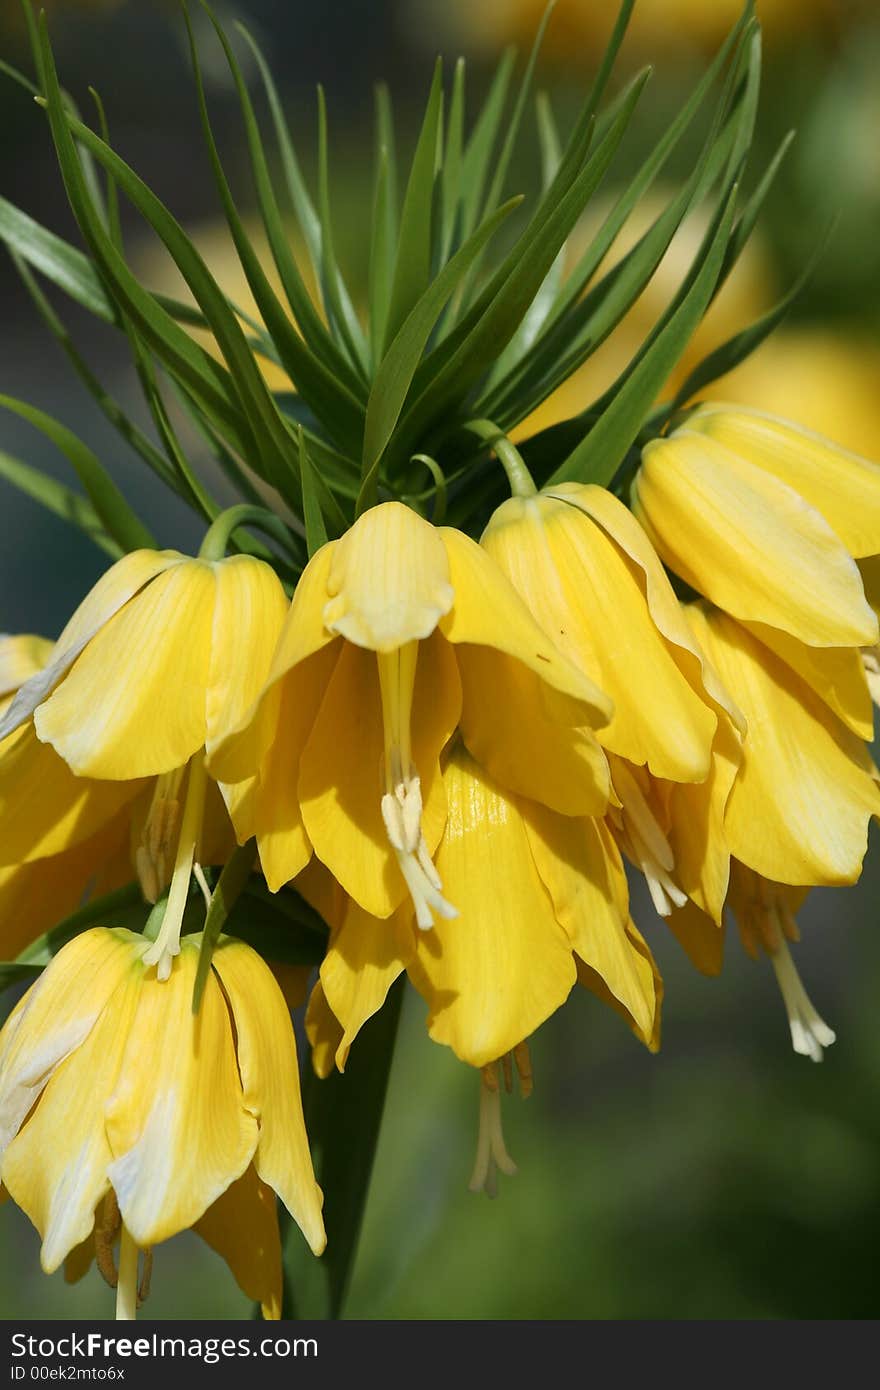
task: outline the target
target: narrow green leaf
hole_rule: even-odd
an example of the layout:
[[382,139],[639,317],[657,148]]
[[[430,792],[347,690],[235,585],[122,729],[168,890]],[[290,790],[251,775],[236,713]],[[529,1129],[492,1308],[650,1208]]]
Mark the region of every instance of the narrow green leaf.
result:
[[449,257],[453,245],[460,208],[465,109],[465,59],[459,58],[455,65],[442,168],[442,195],[441,199],[443,224],[440,260],[444,264]]
[[213,953],[220,935],[235,904],[244,890],[250,877],[256,858],[256,841],[251,839],[245,845],[237,847],[223,868],[211,895],[210,905],[206,914],[192,998],[192,1013],[198,1013],[210,970]]
[[609,392],[610,403],[584,439],[575,448],[551,477],[550,482],[579,481],[608,486],[638,433],[663,383],[680,357],[709,304],[722,264],[733,221],[736,192],[735,186],[722,207],[701,265],[680,305],[633,370],[626,375],[622,386]]
[[[281,156],[284,175],[292,205],[308,248],[313,271],[317,283],[321,285],[322,255],[322,236],[321,221],[308,194],[271,71],[257,42],[243,24],[237,22],[236,27],[248,43],[257,63],[269,104]],[[359,346],[358,356],[362,359],[364,354],[360,325],[345,284],[340,281],[338,290],[348,331]]]
[[[581,125],[580,142],[564,157],[548,196],[493,280],[483,300],[482,295],[451,337],[457,344],[452,352],[447,342],[427,358],[414,379],[413,390],[419,390],[421,375],[427,382],[404,416],[394,444],[395,458],[407,457],[423,432],[442,415],[447,420],[452,402],[463,399],[488,369],[518,327],[557,254],[588,201],[599,186],[620,143],[646,79],[642,74],[634,83],[614,125],[578,173],[570,177],[589,139],[589,125]],[[443,364],[432,371],[438,353]]]
[[124,553],[118,543],[107,534],[91,502],[37,469],[20,461],[4,451],[0,449],[0,477],[59,517],[80,529],[101,549],[115,560]]
[[430,279],[432,259],[432,223],[436,148],[442,101],[442,65],[437,61],[428,102],[412,163],[401,216],[400,231],[384,338],[385,346],[393,340],[406,317],[427,288]]
[[713,381],[729,373],[759,347],[782,321],[810,278],[827,245],[831,232],[830,228],[811,258],[789,290],[776,305],[755,322],[733,336],[701,360],[688,376],[669,407],[669,416],[681,407]]
[[501,198],[510,164],[517,141],[522,120],[531,90],[536,63],[547,27],[558,0],[548,0],[541,18],[506,132],[504,141],[495,168],[483,211],[484,215],[494,210]]
[[[200,62],[191,26],[186,18],[201,121],[210,160],[234,244],[252,292],[285,367],[295,384],[330,431],[340,437],[340,442],[356,447],[362,435],[363,417],[361,405],[323,363],[311,353],[289,319],[269,282],[244,228],[221,163],[209,116]],[[260,399],[270,401],[273,415],[277,416],[277,408],[257,371],[260,385]],[[279,453],[283,456],[287,451],[287,443],[279,441]],[[291,494],[282,484],[281,491],[289,501]],[[256,371],[251,357],[251,370]]]
[[310,558],[326,543],[328,538],[320,503],[316,488],[315,475],[306,445],[303,427],[300,425],[297,430],[299,447],[300,470],[302,483],[304,515],[308,554]]
[[85,930],[99,926],[127,926],[133,911],[143,920],[148,912],[138,883],[132,883],[101,896],[90,900],[26,947],[16,958],[16,965],[39,969],[44,968],[69,941]]
[[319,208],[322,227],[322,260],[321,273],[326,305],[331,324],[344,343],[352,365],[361,372],[364,382],[366,378],[365,364],[360,356],[360,346],[349,329],[340,292],[342,278],[336,258],[332,229],[329,187],[329,164],[326,102],[323,87],[319,84],[317,89],[318,117]]
[[227,36],[213,12],[202,0],[223,49],[236,89],[242,114],[260,212],[275,265],[286,297],[305,341],[330,370],[341,378],[347,387],[357,395],[361,387],[361,380],[328,332],[305,285],[292,249],[289,231],[281,215],[256,116],[242,72]]
[[99,276],[88,257],[0,196],[0,239],[24,260],[86,309],[106,322],[115,322],[117,314]]
[[363,484],[358,510],[370,505],[375,495],[375,487],[379,463],[399,417],[419,361],[435,324],[443,308],[500,225],[522,200],[514,198],[490,215],[431,283],[409,314],[388,350],[377,373],[368,404],[364,437]]
[[509,47],[502,56],[486,99],[465,149],[462,167],[462,200],[461,235],[464,239],[471,233],[477,222],[490,161],[500,126],[515,62],[515,49]]
[[594,114],[598,111],[627,29],[636,0],[622,0],[608,44],[606,48],[590,94],[589,105]]
[[123,552],[144,548],[156,548],[156,541],[131,508],[92,450],[82,443],[73,432],[44,412],[17,399],[0,394],[0,407],[8,410],[26,420],[48,438],[69,460],[92,503],[95,513],[104,529],[116,542]]

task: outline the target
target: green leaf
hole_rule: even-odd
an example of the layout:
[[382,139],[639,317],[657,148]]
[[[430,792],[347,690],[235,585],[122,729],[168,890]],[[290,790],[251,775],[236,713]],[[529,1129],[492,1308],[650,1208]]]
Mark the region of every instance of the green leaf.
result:
[[633,84],[614,125],[581,169],[577,171],[589,139],[590,123],[581,122],[549,191],[530,224],[486,290],[448,340],[426,358],[412,383],[416,392],[424,379],[426,384],[404,416],[394,444],[396,458],[407,457],[421,434],[442,415],[447,418],[454,400],[464,398],[491,365],[519,325],[556,256],[586,204],[601,183],[625,131],[647,76],[642,74]]
[[85,930],[101,926],[142,926],[148,912],[139,884],[132,883],[101,896],[90,900],[26,947],[17,957],[15,964],[38,970],[44,968],[67,943]]
[[131,508],[92,450],[80,441],[73,432],[44,412],[17,399],[0,394],[0,406],[26,420],[45,435],[68,458],[92,503],[95,513],[104,529],[116,542],[123,552],[144,548],[156,548],[156,541]]
[[326,543],[328,538],[317,490],[315,475],[306,445],[303,427],[300,425],[297,430],[299,447],[300,470],[302,485],[304,513],[308,554],[310,558]]
[[115,560],[124,553],[116,541],[107,534],[91,502],[38,470],[20,461],[4,451],[0,449],[0,477],[14,486],[53,513],[81,530],[101,549]]
[[364,382],[366,381],[366,364],[361,354],[363,349],[362,338],[351,332],[341,295],[342,276],[336,258],[332,230],[332,220],[330,207],[328,141],[326,103],[323,87],[319,84],[317,91],[318,105],[318,137],[319,205],[322,229],[322,259],[321,272],[325,302],[331,324],[344,343],[351,363],[359,371]]
[[606,48],[590,94],[589,105],[594,114],[598,111],[627,29],[636,0],[622,0],[608,44]]
[[810,260],[789,290],[775,306],[752,324],[733,336],[704,358],[690,373],[668,408],[667,418],[710,383],[731,371],[760,346],[782,321],[810,278],[827,245],[831,229],[829,229]]
[[638,433],[663,383],[680,357],[709,304],[722,264],[733,220],[736,191],[735,186],[722,206],[700,266],[689,289],[676,310],[633,370],[629,372],[619,389],[614,388],[608,393],[610,402],[590,431],[552,475],[550,484],[566,481],[592,482],[608,487]]
[[337,1318],[341,1314],[354,1263],[382,1117],[395,1044],[404,983],[401,978],[391,988],[382,1008],[364,1025],[352,1047],[344,1074],[336,1071],[322,1081],[308,1068],[303,1079],[304,1114],[318,1180],[324,1194],[324,1219],[329,1243],[320,1261],[311,1256],[296,1225],[283,1213],[285,1292],[282,1318]]
[[[322,234],[321,221],[308,194],[271,72],[263,54],[254,38],[242,24],[237,23],[236,27],[248,43],[257,63],[267,96],[282,159],[282,164],[289,195],[309,252],[316,283],[321,284],[322,259]],[[344,284],[340,281],[338,290],[348,331],[359,345],[359,359],[364,355],[360,326],[349,295]]]
[[[350,392],[317,357],[311,353],[289,319],[271,286],[247,235],[221,164],[209,117],[200,63],[191,26],[187,17],[187,24],[201,120],[210,160],[228,223],[238,255],[257,304],[285,367],[297,387],[329,430],[340,438],[340,442],[356,447],[361,438],[363,425],[363,408]],[[248,350],[251,368],[260,381],[260,399],[273,400],[259,375]],[[282,481],[281,489],[286,498],[298,502],[298,495],[285,488]],[[287,454],[287,442],[278,445],[281,455]],[[272,411],[278,415],[273,401]]]
[[255,113],[242,72],[225,32],[208,5],[204,5],[222,47],[235,85],[242,114],[260,212],[275,265],[289,304],[305,341],[312,350],[335,375],[339,376],[348,389],[357,394],[362,390],[362,382],[327,330],[307,290],[292,250],[289,230],[282,218]]
[[484,214],[494,210],[500,199],[518,137],[522,119],[530,93],[536,64],[547,26],[558,1],[550,0],[545,7],[532,47],[499,157],[497,161],[484,208]]
[[198,1013],[210,970],[213,953],[220,935],[233,908],[246,886],[256,859],[256,841],[252,839],[242,846],[237,847],[223,868],[211,896],[210,905],[206,914],[192,998],[192,1013]]
[[106,322],[115,322],[117,317],[115,308],[109,297],[97,272],[88,257],[0,196],[0,239],[24,260],[86,309]]
[[522,200],[514,198],[490,215],[434,279],[408,316],[386,354],[376,376],[368,404],[364,437],[363,488],[357,509],[371,504],[375,494],[375,485],[379,463],[399,417],[416,369],[432,330],[443,308],[500,225]]
[[490,161],[500,125],[515,62],[515,49],[509,47],[502,56],[487,97],[465,149],[462,168],[462,199],[461,238],[469,236],[477,222]]
[[460,209],[465,106],[465,60],[459,57],[454,70],[451,99],[447,126],[444,156],[441,170],[442,240],[440,255],[441,264],[445,263],[451,251]]
[[384,339],[385,346],[393,340],[405,319],[423,294],[430,280],[432,259],[432,233],[434,182],[437,141],[442,105],[442,65],[437,61],[428,102],[412,163],[401,215],[400,231]]

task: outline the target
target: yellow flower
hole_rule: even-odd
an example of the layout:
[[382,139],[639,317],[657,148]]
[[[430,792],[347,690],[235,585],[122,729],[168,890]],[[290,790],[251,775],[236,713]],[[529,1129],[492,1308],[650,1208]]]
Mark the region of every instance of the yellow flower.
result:
[[880,814],[880,797],[875,770],[865,745],[865,714],[870,728],[870,700],[858,653],[852,653],[853,669],[841,665],[839,652],[810,649],[811,668],[803,673],[756,639],[745,627],[719,611],[692,604],[687,613],[699,641],[745,715],[746,730],[742,738],[742,759],[727,795],[722,824],[729,853],[768,880],[795,885],[837,885],[855,882],[861,872],[870,817]]
[[107,1270],[114,1234],[121,1234],[116,1316],[134,1317],[137,1299],[138,1254],[193,1226],[226,1260],[245,1294],[261,1302],[266,1317],[279,1317],[281,1288],[280,1248],[273,1191],[280,1196],[316,1254],[325,1247],[321,1193],[314,1178],[301,1111],[294,1035],[286,1005],[268,967],[243,943],[220,939],[197,1017],[191,1004],[201,936],[185,938],[164,984],[145,962],[150,942],[125,930],[96,928],[76,938],[57,955],[11,1015],[0,1035],[0,1175],[4,1187],[41,1233],[41,1266],[50,1273],[72,1255],[78,1271],[83,1265],[84,1243],[90,1241],[101,1268]]
[[714,687],[661,564],[633,515],[605,488],[564,483],[534,497],[512,498],[496,510],[480,541],[524,599],[534,617],[568,658],[612,698],[614,708],[611,721],[596,734],[599,742],[612,753],[665,779],[700,782],[707,776],[716,717],[706,690]]
[[446,799],[438,760],[457,727],[479,763],[512,790],[580,815],[602,812],[609,792],[605,760],[589,729],[608,720],[611,702],[561,655],[485,552],[454,528],[435,528],[403,504],[388,502],[367,511],[341,540],[324,546],[312,559],[300,580],[262,697],[239,731],[221,743],[208,762],[214,775],[231,782],[258,775],[253,799],[254,821],[263,869],[273,891],[301,872],[314,852],[366,914],[387,919],[409,895],[420,928],[455,915],[458,904],[445,891],[433,861],[446,822]]
[[[437,854],[437,868],[460,910],[456,922],[439,921],[432,932],[417,931],[410,903],[404,903],[390,921],[370,916],[352,899],[333,908],[331,940],[320,970],[320,994],[311,1009],[312,1032],[322,1039],[321,1057],[329,1061],[331,1041],[340,1070],[361,1025],[381,1007],[392,983],[405,970],[428,1003],[430,1036],[451,1047],[461,1060],[480,1069],[512,1052],[563,1003],[578,979],[620,1009],[642,1041],[656,1051],[659,1028],[659,982],[651,955],[629,917],[627,881],[615,843],[601,820],[565,816],[503,789],[458,743],[449,756],[442,774],[449,814]],[[341,1029],[334,1039],[332,1025],[323,1012],[324,1004]]]
[[[225,858],[232,836],[219,794],[205,776],[204,755],[253,702],[265,678],[288,604],[279,580],[269,565],[242,555],[215,562],[191,559],[174,552],[136,551],[112,566],[81,604],[49,654],[38,652],[44,664],[24,681],[0,720],[0,862],[7,870],[78,850],[116,829],[131,827],[135,866],[146,896],[154,901],[171,882],[166,924],[153,950],[166,969],[175,950],[191,874],[197,864]],[[220,789],[242,839],[249,838],[249,785]]]
[[680,429],[647,445],[632,490],[633,508],[663,560],[693,588],[742,622],[778,630],[811,648],[867,646],[877,641],[877,619],[865,599],[861,578],[852,556],[880,552],[880,469],[802,430],[753,412],[707,406],[691,415]]

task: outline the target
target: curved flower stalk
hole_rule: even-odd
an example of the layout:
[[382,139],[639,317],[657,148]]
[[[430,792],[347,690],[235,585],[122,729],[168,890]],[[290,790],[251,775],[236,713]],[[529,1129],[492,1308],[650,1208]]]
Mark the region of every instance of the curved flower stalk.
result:
[[83,887],[98,856],[106,855],[108,840],[121,848],[112,877],[128,880],[124,865],[130,856],[147,900],[154,902],[171,886],[163,929],[151,951],[165,973],[177,948],[191,874],[202,875],[198,864],[224,862],[235,842],[229,816],[246,828],[249,787],[216,789],[205,776],[204,755],[250,703],[267,671],[286,608],[285,593],[273,569],[245,555],[211,562],[174,553],[138,551],[113,565],[82,603],[40,668],[22,683],[0,722],[0,860],[10,871],[65,855],[82,866],[78,881]]
[[488,556],[467,536],[451,528],[436,528],[399,503],[386,503],[367,511],[341,541],[324,545],[311,560],[297,588],[264,691],[238,730],[219,742],[208,763],[215,777],[228,781],[255,777],[254,822],[263,870],[273,891],[297,875],[315,853],[366,914],[387,919],[408,896],[421,929],[456,915],[459,906],[443,887],[434,859],[448,813],[439,757],[457,729],[480,763],[511,788],[571,814],[600,814],[608,798],[606,761],[591,731],[610,715],[610,700],[557,650]]
[[[280,1316],[281,1262],[274,1192],[280,1196],[316,1254],[323,1250],[322,1196],[313,1175],[299,1098],[294,1034],[283,998],[265,963],[243,943],[220,939],[197,1018],[191,1004],[201,937],[186,937],[164,984],[146,961],[150,942],[127,930],[98,928],[82,934],[60,952],[11,1015],[0,1035],[0,1175],[5,1189],[41,1232],[43,1269],[50,1273],[69,1258],[73,1274],[83,1273],[91,1256],[117,1287],[117,1317],[134,1318],[138,1300],[138,1251],[147,1253],[180,1231],[193,1227],[223,1256],[246,1295],[261,1302],[265,1317]],[[119,1237],[118,1264],[114,1264],[113,1243]]]

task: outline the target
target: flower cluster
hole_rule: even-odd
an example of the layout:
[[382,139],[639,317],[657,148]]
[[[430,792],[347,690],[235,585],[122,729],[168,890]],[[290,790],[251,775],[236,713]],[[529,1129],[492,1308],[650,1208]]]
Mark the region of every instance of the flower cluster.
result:
[[[63,339],[102,407],[155,472],[210,522],[197,557],[160,549],[91,453],[49,416],[3,397],[72,458],[88,492],[64,504],[114,560],[53,643],[29,635],[0,638],[0,975],[31,984],[0,1030],[0,1184],[41,1232],[43,1268],[78,1277],[94,1262],[117,1291],[117,1316],[132,1318],[148,1287],[154,1246],[191,1227],[218,1251],[267,1318],[283,1312],[278,1196],[316,1255],[325,1247],[324,1214],[303,1112],[327,1192],[327,1231],[347,1221],[336,1282],[343,1287],[361,1213],[372,1151],[352,1159],[353,1187],[339,1198],[340,1164],[328,1163],[326,1110],[302,1102],[291,1008],[304,1001],[313,1090],[350,1083],[366,1023],[392,1015],[404,975],[427,1005],[427,1033],[480,1075],[479,1133],[471,1187],[494,1193],[498,1173],[515,1171],[501,1128],[501,1091],[533,1086],[528,1040],[577,987],[611,1007],[650,1051],[659,1049],[662,978],[629,903],[633,874],[700,971],[718,974],[728,909],[750,953],[771,959],[797,1051],[818,1060],[835,1036],[815,1011],[792,962],[796,910],[811,887],[855,882],[880,793],[869,749],[880,670],[880,467],[784,421],[741,407],[690,403],[761,335],[738,335],[695,366],[671,402],[655,398],[743,246],[758,203],[732,220],[758,72],[757,32],[748,7],[712,67],[569,274],[556,277],[566,240],[606,171],[642,89],[639,77],[595,127],[602,76],[562,151],[544,110],[545,192],[508,254],[481,275],[485,247],[519,201],[500,202],[515,127],[489,180],[489,154],[501,124],[501,83],[465,142],[459,74],[446,127],[438,68],[397,221],[386,118],[381,112],[369,314],[362,324],[334,259],[324,176],[320,216],[310,203],[283,123],[284,166],[322,300],[313,302],[285,236],[250,100],[229,42],[217,26],[241,101],[267,238],[293,317],[282,307],[251,245],[220,164],[195,54],[202,119],[233,242],[263,321],[242,319],[170,213],[61,95],[44,24],[28,19],[52,137],[91,260],[39,228],[40,269],[129,334],[161,448],[130,421]],[[617,383],[574,418],[528,434],[532,412],[584,363],[646,287],[690,205],[718,182],[717,206],[680,290]],[[622,260],[595,280],[618,231],[730,59],[709,141],[689,180]],[[199,308],[145,291],[126,264],[113,216],[106,218],[86,156],[99,162],[162,237]],[[154,357],[244,501],[222,511],[193,471],[164,400]],[[1,207],[0,228],[38,305],[30,221]],[[287,375],[295,392],[272,391],[258,359]],[[211,330],[213,356],[182,327]],[[623,4],[605,74],[632,8]]]

